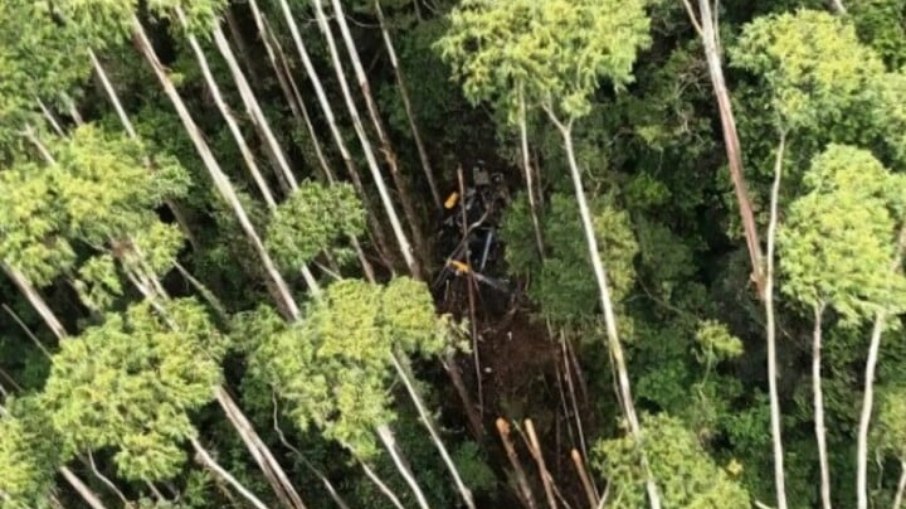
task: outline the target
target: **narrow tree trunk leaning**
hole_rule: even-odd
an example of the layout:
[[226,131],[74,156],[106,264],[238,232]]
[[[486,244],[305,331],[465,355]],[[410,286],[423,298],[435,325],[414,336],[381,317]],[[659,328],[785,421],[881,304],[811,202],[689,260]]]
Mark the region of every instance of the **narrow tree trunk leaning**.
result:
[[107,509],[106,507],[97,495],[76,475],[67,467],[61,467],[59,470],[60,473],[67,482],[92,509]]
[[[280,63],[275,48],[279,45],[256,5],[251,9],[254,21],[262,43],[266,51],[270,65],[277,79],[278,84],[290,109],[294,121],[298,128],[306,127],[307,128],[316,152],[322,172],[326,173],[330,171],[319,142],[309,119],[300,95],[294,93],[294,85],[289,82],[294,81],[288,67]],[[281,49],[279,55],[283,54]]]
[[398,355],[391,353],[391,359],[400,378],[403,382],[414,404],[423,423],[429,432],[434,445],[454,479],[455,484],[468,509],[476,509],[472,494],[463,481],[456,466],[443,443],[441,438],[413,382],[413,377],[406,359],[400,359]]
[[59,320],[39,292],[24,275],[4,262],[0,262],[0,265],[8,276],[19,289],[55,336],[61,342],[67,339],[67,334],[65,329]]
[[467,389],[460,372],[453,353],[446,353],[443,361],[443,365],[450,378],[463,406],[472,432],[474,437],[479,440],[484,437],[485,432],[480,415],[475,409],[475,405]]
[[[262,174],[234,116],[224,100],[219,87],[214,77],[203,51],[196,37],[190,33],[186,33],[187,39],[195,57],[216,106],[224,119],[231,134],[239,150],[243,160],[264,200],[271,209],[276,208],[276,202],[269,185]],[[188,30],[185,16],[183,10],[177,6],[176,11],[180,22],[184,29]]]
[[417,482],[410,468],[405,462],[397,448],[396,441],[392,432],[386,424],[376,427],[377,434],[386,448],[398,470],[412,490],[416,497],[420,509],[430,509],[424,494]]
[[904,492],[906,492],[906,462],[901,462],[901,475],[899,480],[896,494],[892,509],[900,509],[902,505],[904,497]]
[[528,198],[529,199],[530,211],[535,237],[536,246],[538,250],[539,257],[543,259],[545,254],[543,238],[538,211],[538,206],[535,195],[533,172],[530,160],[527,129],[526,107],[522,85],[520,85],[519,100],[519,124],[521,148],[521,153],[523,161],[523,168],[525,175]]
[[743,172],[742,155],[732,105],[723,72],[717,30],[711,7],[711,0],[698,0],[700,15],[700,25],[696,18],[694,12],[688,2],[686,5],[693,22],[702,39],[709,72],[718,106],[730,173],[733,184],[752,268],[752,278],[756,285],[757,294],[760,299],[764,294],[764,276],[762,268],[762,252],[751,202]]
[[58,136],[62,137],[65,135],[63,130],[58,120],[51,110],[47,106],[40,98],[41,97],[36,97],[36,101],[41,109],[43,115],[51,127]]
[[821,376],[822,321],[825,307],[823,303],[815,307],[814,314],[815,319],[813,335],[812,360],[813,398],[815,421],[815,431],[818,448],[821,480],[820,490],[823,509],[831,509],[830,476],[826,438],[826,431],[824,411],[824,403]]
[[[399,170],[399,159],[390,140],[388,132],[384,125],[372,93],[371,88],[349,28],[341,2],[337,0],[332,0],[334,17],[340,29],[341,35],[359,87],[364,98],[367,110],[381,147],[380,150],[389,169],[391,177],[399,195],[401,205],[409,227],[420,267],[429,263],[430,257],[428,250],[428,244],[421,227],[421,217],[417,210],[410,188],[408,179]],[[337,46],[323,8],[323,0],[313,0],[316,17],[321,17],[324,34],[328,39],[329,48]],[[338,56],[332,52],[333,60],[338,73],[342,73],[342,65]],[[410,268],[411,272],[419,277],[421,271]]]
[[[877,313],[871,336],[868,356],[866,364],[863,403],[860,418],[857,443],[857,491],[858,509],[868,509],[868,476],[867,472],[868,456],[868,444],[870,425],[873,410],[874,394],[874,384],[881,340],[888,316],[887,312],[883,310]],[[897,252],[891,268],[892,271],[900,271],[903,260],[903,253],[906,248],[906,224],[901,226],[898,238]]]
[[366,463],[359,461],[366,475],[391,502],[396,509],[404,509],[404,507],[396,495],[377,475]]
[[597,508],[599,500],[590,479],[590,477],[585,466],[583,457],[576,449],[572,449],[571,454],[572,461],[582,484],[590,509],[594,509]]
[[[374,209],[369,205],[370,201],[342,134],[339,129],[331,104],[327,97],[320,79],[315,69],[288,4],[286,0],[279,0],[284,17],[307,75],[312,84],[336,145],[345,164],[355,187],[367,209],[373,235],[380,251],[389,252],[389,244],[384,234],[383,228],[379,220],[374,213]],[[249,4],[254,10],[258,11],[256,0],[249,0]]]
[[847,14],[847,10],[842,1],[843,0],[832,0],[833,7],[837,14],[843,15]]
[[538,438],[531,420],[526,418],[525,422],[526,432],[528,436],[532,455],[536,461],[547,501],[550,509],[557,509],[558,506],[555,498],[552,484],[552,480],[546,465]]
[[[361,144],[369,168],[398,244],[410,273],[421,279],[421,267],[414,254],[389,194],[371,144],[351,92],[334,39],[321,5],[321,0],[314,0],[315,12],[318,23],[325,37],[329,54],[349,113],[351,117],[356,134]],[[285,4],[286,0],[280,0]]]
[[265,474],[283,504],[292,509],[306,509],[305,505],[286,474],[267,446],[260,438],[250,422],[224,387],[220,386],[215,391],[216,398],[230,422],[239,433],[241,438]]
[[520,497],[524,505],[529,509],[537,509],[538,506],[536,502],[523,467],[520,462],[514,446],[510,437],[510,426],[508,422],[502,418],[498,418],[496,422],[496,426],[509,461],[513,469],[513,472]]
[[[201,47],[194,35],[187,33],[188,39],[214,99],[221,113],[224,117],[246,163],[268,206],[273,211],[276,207],[273,194],[263,178],[251,152],[233,116],[224,100]],[[307,265],[303,265],[300,270],[307,285],[312,293],[320,293],[320,287]],[[295,191],[299,186],[286,165],[286,174],[284,179],[289,187],[288,191]],[[176,6],[177,15],[183,27],[188,31],[188,27],[185,15],[181,7]],[[241,74],[241,70],[236,69],[245,85],[245,89],[251,94],[251,90]],[[236,64],[235,59],[231,59],[231,70]],[[277,152],[282,159],[282,152],[277,145]],[[222,34],[218,28],[215,34],[220,33],[223,40]],[[269,126],[265,131],[270,132]],[[240,84],[239,89],[244,89]],[[272,137],[276,145],[276,140]]]
[[403,104],[424,173],[430,189],[435,206],[438,211],[442,210],[442,199],[435,181],[434,174],[412,107],[404,74],[399,65],[398,58],[382,8],[380,0],[375,0],[375,8],[382,34],[391,64],[393,68]]
[[[335,179],[323,153],[321,146],[300,95],[294,92],[295,86],[287,65],[281,67],[278,63],[273,47],[275,42],[270,31],[256,7],[252,12],[273,70],[283,91],[286,100],[290,107],[294,119],[298,127],[306,126],[312,141],[322,172],[329,183],[333,184]],[[370,278],[374,278],[374,272],[364,253],[357,239],[352,238],[351,242],[362,265],[365,275]],[[310,283],[309,279],[310,273],[303,272],[303,277]]]
[[139,20],[133,15],[132,22],[135,42],[139,50],[148,61],[179,116],[189,136],[192,140],[219,193],[232,209],[238,220],[240,225],[263,263],[267,274],[275,288],[276,298],[290,318],[297,319],[300,315],[299,309],[285,281],[277,269],[250,220],[233,187],[217,162],[186,107],[155,53]]
[[551,119],[562,135],[566,151],[584,232],[596,280],[598,284],[608,338],[607,346],[610,352],[617,374],[620,399],[628,422],[631,435],[640,448],[640,455],[646,475],[646,488],[651,509],[661,509],[661,501],[659,491],[649,467],[647,457],[641,446],[642,438],[640,425],[634,404],[625,357],[618,333],[616,320],[607,280],[606,272],[601,257],[590,211],[585,194],[581,174],[576,160],[572,137],[572,125],[561,123],[550,108],[546,108]]
[[245,75],[237,61],[227,40],[218,24],[213,31],[213,39],[216,47],[226,62],[235,84],[240,92],[240,96],[254,127],[271,158],[275,161],[277,170],[281,173],[291,189],[295,189],[298,185],[287,159],[275,136]]
[[208,469],[217,477],[223,480],[229,484],[253,506],[257,509],[270,509],[263,502],[213,459],[209,452],[203,447],[197,439],[191,438],[190,440],[197,457],[198,462],[203,466]]
[[[112,84],[106,71],[93,50],[89,49],[89,54],[93,69],[98,77],[104,90],[129,138],[134,140],[138,140],[138,135],[122,104],[116,91]],[[195,252],[199,252],[199,244],[197,240],[189,227],[189,222],[185,216],[184,211],[174,202],[167,200],[165,203],[171,211],[189,243]],[[150,171],[152,169],[150,159],[145,159]]]
[[771,415],[771,422],[774,462],[775,486],[777,501],[777,509],[787,509],[787,502],[785,488],[785,477],[779,401],[777,386],[778,375],[776,357],[776,326],[775,322],[773,289],[774,283],[774,253],[778,214],[778,206],[780,187],[782,176],[782,167],[785,144],[785,135],[782,135],[776,158],[774,182],[772,187],[770,217],[768,229],[766,269],[764,291],[764,302],[766,317],[767,355],[768,378]]

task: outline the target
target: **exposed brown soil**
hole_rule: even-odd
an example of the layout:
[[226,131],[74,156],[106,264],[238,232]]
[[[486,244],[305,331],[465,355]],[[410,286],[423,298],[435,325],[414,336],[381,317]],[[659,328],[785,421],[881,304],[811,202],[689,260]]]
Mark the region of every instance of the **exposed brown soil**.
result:
[[[564,366],[562,348],[557,340],[551,338],[543,322],[532,318],[531,312],[512,297],[481,286],[475,294],[477,344],[481,379],[480,389],[477,381],[475,355],[463,354],[458,357],[457,364],[476,409],[480,400],[484,403],[479,410],[484,431],[483,439],[487,450],[494,452],[493,463],[499,472],[512,471],[494,423],[500,417],[512,424],[511,436],[537,502],[546,505],[537,467],[517,427],[524,427],[524,419],[531,419],[537,431],[548,469],[563,495],[574,508],[586,506],[579,481],[570,459],[570,449],[579,447],[567,385],[562,375]],[[457,277],[439,299],[441,309],[459,318],[466,318],[470,316],[466,279]],[[482,507],[521,507],[517,498],[506,501],[498,501]],[[590,426],[589,409],[578,397],[587,434]],[[451,401],[461,399],[451,390]]]

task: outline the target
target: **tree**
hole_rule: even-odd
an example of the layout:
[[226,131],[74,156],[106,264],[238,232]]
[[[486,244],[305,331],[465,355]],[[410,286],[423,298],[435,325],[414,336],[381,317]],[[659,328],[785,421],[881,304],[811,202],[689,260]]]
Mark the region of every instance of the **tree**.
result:
[[815,159],[803,181],[809,192],[790,204],[787,222],[778,234],[781,250],[780,266],[787,278],[782,287],[783,291],[812,309],[814,314],[813,355],[813,377],[816,419],[815,423],[822,468],[822,496],[826,507],[830,506],[830,476],[827,453],[821,368],[822,320],[828,307],[839,313],[842,324],[852,326],[868,320],[881,310],[895,312],[906,288],[906,281],[899,274],[891,275],[890,267],[897,256],[896,231],[899,221],[891,209],[891,199],[895,200],[903,182],[891,176],[870,153],[850,147],[832,145]]

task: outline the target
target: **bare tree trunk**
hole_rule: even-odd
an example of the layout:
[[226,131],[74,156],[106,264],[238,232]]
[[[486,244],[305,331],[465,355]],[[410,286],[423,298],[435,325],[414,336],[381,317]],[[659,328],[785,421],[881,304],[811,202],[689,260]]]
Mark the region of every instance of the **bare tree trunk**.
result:
[[306,509],[305,505],[286,474],[268,447],[260,438],[250,422],[224,387],[220,386],[215,391],[217,400],[229,420],[264,473],[275,492],[286,507],[293,509]]
[[545,255],[544,244],[533,182],[533,172],[530,160],[527,130],[526,108],[523,88],[520,84],[519,97],[519,125],[522,157],[531,216],[536,244],[540,258],[543,259]]
[[538,466],[539,473],[548,503],[550,509],[557,509],[557,505],[552,484],[552,480],[546,465],[537,435],[535,431],[533,423],[530,419],[525,419],[526,434],[528,435],[531,452]]
[[775,165],[775,174],[771,197],[771,210],[768,231],[766,269],[764,291],[764,302],[766,317],[767,355],[769,392],[771,411],[771,422],[774,462],[775,486],[777,501],[777,509],[787,509],[780,409],[779,398],[777,389],[776,332],[773,291],[774,283],[774,253],[778,214],[778,205],[785,145],[785,133],[781,138]]
[[265,116],[256,97],[235,57],[223,32],[219,26],[215,26],[213,33],[213,38],[215,45],[227,64],[234,81],[239,91],[243,103],[255,129],[279,171],[292,191],[298,187],[297,181],[290,167],[286,157],[270,126],[269,122]]
[[[380,251],[389,252],[389,246],[380,222],[369,205],[369,199],[345,141],[340,131],[331,105],[325,93],[321,82],[312,62],[288,4],[286,0],[279,0],[282,10],[304,68],[312,84],[336,145],[345,164],[355,187],[367,208],[371,224],[371,229]],[[258,10],[256,0],[249,0],[250,5],[254,10]]]
[[436,184],[432,167],[415,118],[403,72],[399,65],[394,45],[382,9],[380,0],[375,0],[375,8],[385,44],[395,75],[401,98],[410,126],[424,173],[430,189],[435,206],[438,210],[442,210],[442,200]]
[[65,329],[62,324],[37,290],[25,276],[15,269],[5,263],[0,262],[0,265],[8,276],[19,289],[29,302],[42,318],[45,323],[57,338],[61,342],[67,339],[67,334]]
[[904,492],[906,492],[906,462],[901,463],[901,475],[899,480],[896,494],[892,509],[900,509],[902,505],[904,497]]
[[36,97],[36,100],[41,110],[43,115],[51,127],[57,135],[61,137],[65,136],[64,132],[58,120],[51,110],[47,106],[40,98],[41,97]]
[[837,14],[843,15],[847,14],[847,10],[842,1],[843,0],[832,0],[833,7]]
[[583,457],[576,449],[572,449],[571,454],[572,461],[582,484],[590,509],[595,509],[598,505],[599,500],[591,481],[590,477],[585,466]]
[[[94,52],[89,48],[89,54],[92,65],[95,72],[101,82],[103,88],[129,138],[134,140],[138,140],[138,135],[121,102],[117,93],[110,80],[106,71]],[[194,251],[199,252],[199,244],[197,240],[189,227],[189,223],[185,216],[184,211],[174,202],[167,200],[166,204],[171,211],[189,243]],[[145,161],[151,170],[151,166],[150,159]]]
[[257,509],[270,509],[263,502],[211,457],[210,453],[203,447],[197,439],[191,438],[191,442],[197,456],[199,463],[210,470],[214,475],[228,483],[254,507]]
[[397,447],[395,438],[392,432],[388,426],[384,424],[377,427],[376,431],[378,435],[391,457],[398,470],[412,490],[416,497],[420,509],[430,509],[424,494],[417,482],[411,470],[402,457]]
[[564,125],[557,118],[549,108],[549,115],[562,134],[581,218],[595,277],[599,288],[601,303],[603,308],[608,339],[608,347],[616,370],[620,397],[624,413],[628,421],[630,433],[640,448],[642,462],[646,475],[646,488],[651,509],[661,509],[661,500],[658,488],[649,467],[647,457],[642,448],[641,428],[634,404],[625,357],[618,333],[616,320],[606,274],[593,225],[591,212],[586,199],[581,174],[575,156],[572,137],[572,125]]
[[[318,137],[311,122],[305,105],[302,100],[291,74],[282,50],[255,4],[252,10],[253,16],[260,34],[273,70],[290,108],[295,121],[300,128],[304,125],[308,130],[322,173],[330,184],[334,184],[335,178],[325,157]],[[366,257],[358,239],[352,237],[351,242],[355,250],[366,276],[370,279],[374,279],[373,268]],[[278,62],[274,47],[279,51],[282,63],[282,67]],[[367,204],[367,197],[363,199],[363,203]]]
[[824,304],[819,304],[814,311],[815,321],[813,335],[812,362],[812,374],[815,423],[815,431],[818,448],[821,480],[821,496],[823,509],[831,509],[830,476],[826,438],[826,431],[824,411],[824,405],[821,376],[822,319],[824,312]]
[[[322,7],[321,0],[313,0],[316,17],[326,40],[329,53],[345,102],[353,123],[354,129],[361,144],[368,165],[398,244],[410,273],[418,279],[422,279],[421,267],[414,254],[411,246],[396,211],[375,157],[373,148],[366,132],[351,92],[334,39]],[[281,1],[284,5],[286,0]]]
[[[359,87],[365,100],[366,107],[380,144],[382,153],[389,169],[392,180],[399,194],[400,202],[412,236],[420,267],[429,262],[428,245],[422,230],[421,222],[408,181],[399,168],[399,159],[394,149],[375,102],[368,79],[363,67],[349,28],[341,2],[337,0],[332,0],[334,15],[340,29],[341,35]],[[334,36],[324,14],[322,0],[313,0],[316,16],[321,16],[323,33],[328,39],[328,47],[335,47]],[[338,75],[342,73],[342,65],[338,56],[332,52],[334,63],[337,68]],[[411,273],[420,278],[420,268],[410,268]],[[359,115],[357,110],[352,117]],[[346,101],[352,107],[352,101]]]
[[518,489],[518,493],[524,504],[528,509],[537,509],[537,504],[527,478],[525,471],[520,462],[514,446],[510,437],[510,426],[508,422],[502,418],[498,418],[496,422],[496,426],[509,461],[513,469],[516,484]]
[[[860,419],[857,442],[857,489],[858,509],[868,509],[868,475],[867,468],[870,424],[873,410],[875,376],[882,335],[886,327],[888,313],[882,309],[876,316],[871,336],[868,356],[866,364],[863,402]],[[902,225],[898,237],[897,253],[892,264],[892,272],[901,270],[903,252],[906,247],[906,225]]]
[[485,434],[485,432],[480,415],[476,412],[474,402],[469,394],[458,367],[453,353],[447,353],[443,361],[444,368],[447,372],[456,391],[459,396],[475,439],[481,439]]
[[172,82],[167,75],[147,37],[143,27],[137,18],[133,16],[132,22],[136,45],[149,63],[168,97],[175,108],[186,130],[196,147],[216,187],[223,198],[232,209],[238,220],[240,225],[263,263],[266,271],[275,288],[275,296],[290,317],[295,320],[300,316],[299,309],[286,283],[264,246],[229,180],[220,167]]
[[[257,3],[251,2],[255,5],[251,9],[255,23],[272,69],[291,112],[294,121],[299,128],[306,127],[311,138],[322,172],[328,174],[330,170],[317,137],[299,94],[294,93],[294,81],[290,71],[284,60],[282,66],[274,47],[279,48],[279,44],[257,7]],[[279,49],[280,56],[283,57],[282,49]]]
[[391,354],[391,359],[398,374],[405,386],[416,408],[423,423],[428,430],[434,445],[454,479],[455,484],[468,509],[475,509],[472,493],[464,483],[456,466],[449,454],[435,426],[429,413],[415,387],[412,374],[406,359],[400,360],[399,355]]
[[377,475],[366,463],[359,461],[366,475],[391,502],[396,509],[405,509],[396,495]]
[[106,509],[106,507],[97,495],[77,476],[69,469],[66,467],[62,467],[58,470],[67,482],[92,509]]
[[693,23],[699,31],[704,46],[707,63],[719,111],[731,178],[733,183],[752,268],[752,278],[756,285],[758,297],[764,296],[764,276],[762,268],[762,252],[751,202],[743,172],[743,160],[732,105],[723,72],[717,29],[711,7],[711,0],[698,0],[700,15],[700,24],[696,19],[690,5],[686,4]]
[[[269,185],[262,174],[234,116],[223,98],[219,86],[214,77],[203,51],[196,37],[190,33],[187,33],[187,39],[189,43],[215,104],[226,122],[227,126],[256,185],[264,200],[271,209],[276,208],[276,202]],[[177,7],[176,11],[182,26],[188,30],[185,15],[181,7]]]

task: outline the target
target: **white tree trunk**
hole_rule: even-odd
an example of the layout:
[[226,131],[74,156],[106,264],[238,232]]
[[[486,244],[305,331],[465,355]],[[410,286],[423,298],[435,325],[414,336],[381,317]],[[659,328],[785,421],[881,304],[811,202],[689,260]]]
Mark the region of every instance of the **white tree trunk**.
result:
[[837,13],[843,15],[847,14],[847,10],[842,1],[843,0],[832,0],[832,3],[834,8]]
[[[601,302],[604,313],[608,342],[607,346],[613,360],[617,375],[620,399],[628,422],[631,435],[641,447],[641,428],[633,400],[627,366],[622,346],[619,337],[616,320],[606,274],[594,229],[591,212],[586,199],[581,174],[575,156],[572,137],[571,126],[561,124],[552,112],[547,111],[562,134],[588,249],[595,276],[599,289]],[[646,488],[651,509],[660,509],[662,505],[658,488],[649,467],[646,454],[641,450],[643,467],[646,471]]]
[[256,97],[247,80],[221,29],[218,24],[213,31],[215,45],[226,62],[235,83],[240,93],[241,98],[254,127],[263,141],[267,151],[271,154],[276,163],[277,167],[293,191],[298,187],[297,181],[290,167],[286,157],[270,126],[269,122],[265,116]]
[[[755,220],[743,172],[742,153],[730,97],[726,84],[723,72],[718,38],[719,33],[711,7],[711,0],[698,0],[701,22],[699,26],[689,3],[687,6],[689,13],[700,32],[705,52],[710,77],[718,105],[731,179],[733,184],[752,268],[752,275],[760,297],[764,291],[764,278],[762,272],[762,253]],[[785,509],[785,505],[777,508]]]
[[[315,12],[318,23],[325,35],[328,49],[347,108],[353,122],[354,129],[361,144],[368,166],[376,185],[379,195],[400,249],[410,273],[420,278],[420,268],[414,256],[412,248],[397,214],[374,154],[374,150],[366,132],[354,100],[340,60],[339,54],[321,5],[321,0],[314,0]],[[303,62],[307,70],[311,62]],[[281,0],[282,4],[286,5],[286,0]]]
[[62,324],[37,290],[26,277],[17,270],[5,263],[0,263],[4,271],[18,288],[41,317],[44,322],[57,338],[61,342],[67,339],[67,334],[65,329]]
[[468,509],[475,509],[472,493],[463,481],[457,468],[446,448],[434,424],[430,415],[415,386],[408,365],[404,365],[406,360],[400,360],[397,355],[391,353],[391,359],[400,378],[403,382],[414,404],[423,423],[429,432],[434,445],[454,479],[455,484]]
[[240,225],[263,263],[266,272],[276,289],[277,297],[288,315],[293,319],[297,319],[300,315],[299,309],[286,283],[264,246],[227,176],[223,172],[172,82],[167,75],[147,37],[143,26],[134,15],[132,22],[135,41],[143,55],[148,61],[179,116],[187,133],[192,140],[219,193],[232,209],[238,220]]
[[396,495],[377,475],[366,463],[359,461],[366,475],[390,501],[396,509],[404,509],[404,507]]
[[900,509],[902,505],[904,497],[904,492],[906,492],[906,463],[901,463],[901,475],[898,484],[898,486],[894,502],[891,509]]
[[380,0],[375,0],[375,7],[382,34],[391,64],[393,68],[403,104],[418,153],[424,174],[429,185],[435,205],[438,210],[442,210],[442,200],[436,184],[432,167],[416,121],[403,72],[399,65],[395,48],[382,9]]
[[197,439],[191,438],[191,443],[196,453],[198,460],[203,466],[207,468],[215,475],[228,483],[254,507],[257,509],[270,509],[264,503],[218,463],[214,460],[205,448],[201,445]]
[[[270,209],[276,208],[276,202],[270,187],[262,174],[234,116],[223,98],[219,86],[214,77],[203,51],[196,37],[190,33],[187,33],[187,39],[191,47],[208,88],[217,107],[226,122],[227,126],[258,189]],[[177,6],[176,11],[183,28],[188,30],[185,15],[181,8]]]
[[[290,8],[286,0],[279,0],[283,14],[306,73],[313,86],[315,93],[326,119],[335,143],[346,166],[355,187],[367,209],[372,228],[372,232],[380,249],[386,251],[388,246],[381,226],[369,205],[369,199],[342,134],[339,129],[331,104],[327,97],[320,79],[312,62]],[[254,12],[260,12],[257,6],[256,0],[248,0]]]
[[767,255],[764,288],[764,303],[766,316],[767,355],[769,392],[771,412],[771,422],[774,462],[775,486],[777,501],[777,509],[787,509],[780,408],[777,386],[778,375],[776,357],[776,326],[775,322],[773,289],[774,285],[774,254],[778,214],[779,193],[782,177],[782,167],[786,136],[782,134],[775,164],[775,174],[771,197],[771,208],[767,242]]
[[813,335],[812,365],[813,398],[815,421],[815,431],[818,448],[821,480],[820,490],[823,509],[831,509],[831,483],[828,458],[823,394],[821,376],[822,321],[824,309],[824,304],[815,307],[815,319]]
[[525,175],[527,192],[529,201],[530,212],[538,253],[542,260],[545,254],[543,238],[538,211],[538,206],[535,194],[533,172],[530,161],[527,127],[526,108],[523,89],[520,85],[519,100],[519,126],[521,146],[521,153],[523,161],[523,167]]
[[[868,474],[867,470],[870,424],[873,410],[874,394],[874,382],[882,335],[886,327],[888,313],[883,310],[877,313],[871,335],[868,357],[866,363],[863,401],[858,432],[857,445],[857,509],[868,509],[869,505],[868,496]],[[896,256],[891,266],[893,272],[901,270],[903,252],[906,247],[906,225],[902,225],[899,233]]]
[[420,509],[430,509],[426,497],[417,482],[411,470],[405,462],[397,448],[396,441],[392,432],[386,424],[376,427],[377,434],[386,448],[398,470],[412,490],[416,497]]
[[63,477],[92,509],[107,509],[106,507],[97,495],[77,476],[69,469],[66,467],[61,467],[59,471]]
[[220,386],[215,391],[215,395],[228,419],[238,432],[241,438],[266,476],[278,496],[287,507],[295,509],[306,509],[305,505],[286,474],[268,447],[260,438],[250,422],[224,387]]
[[[332,0],[334,17],[337,22],[358,85],[365,100],[366,108],[378,138],[380,150],[389,169],[392,180],[399,194],[399,199],[411,233],[417,255],[416,259],[418,263],[414,268],[410,264],[410,271],[416,278],[421,278],[421,263],[427,259],[427,246],[422,234],[420,217],[416,210],[415,203],[407,180],[399,168],[399,161],[382,120],[371,90],[369,82],[350,31],[341,2],[337,0]],[[328,48],[337,46],[323,10],[323,0],[313,0],[316,13],[316,17],[320,17],[322,30],[328,41]],[[339,77],[343,72],[339,56],[332,52],[333,61]],[[347,105],[354,108],[354,103],[347,101]],[[352,116],[359,115],[357,111]]]

